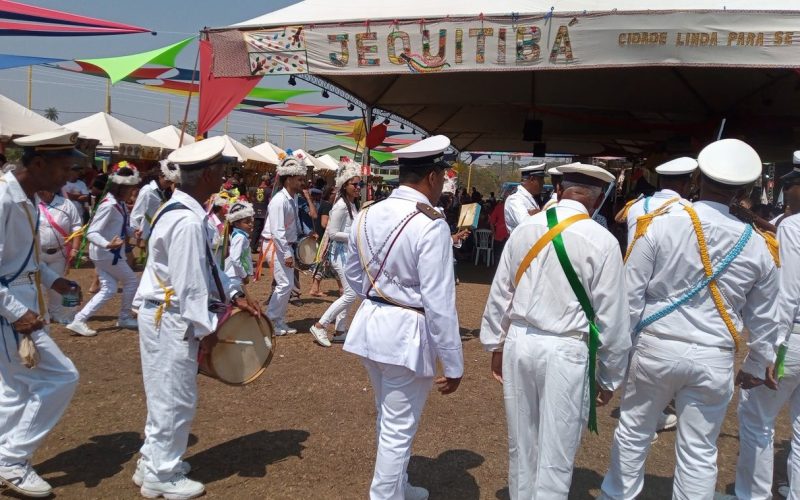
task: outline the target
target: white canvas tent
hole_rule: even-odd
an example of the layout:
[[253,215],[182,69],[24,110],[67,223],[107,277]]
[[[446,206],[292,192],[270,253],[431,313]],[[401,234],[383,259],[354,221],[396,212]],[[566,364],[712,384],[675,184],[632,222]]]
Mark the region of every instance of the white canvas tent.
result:
[[[216,76],[243,76],[269,68],[271,74],[309,74],[344,90],[367,107],[388,110],[429,132],[447,134],[460,150],[499,151],[531,151],[536,143],[544,143],[548,153],[629,156],[656,151],[670,153],[691,151],[714,138],[722,118],[727,118],[726,136],[745,137],[767,158],[788,159],[800,136],[796,118],[800,113],[800,19],[800,4],[787,0],[766,0],[755,4],[749,0],[556,0],[546,4],[515,0],[480,2],[476,0],[410,1],[390,4],[365,0],[308,0],[229,27],[208,31],[215,53],[212,70]],[[272,65],[272,61],[292,60],[292,65]]]
[[339,163],[331,156],[327,154],[316,157],[317,166],[315,166],[315,171],[331,171],[336,172],[339,167]]
[[278,165],[280,162],[279,156],[286,153],[282,149],[269,142],[264,142],[250,149],[254,151],[269,160],[269,164]]
[[259,162],[273,165],[277,164],[265,157],[244,145],[226,134],[222,136],[225,140],[225,146],[223,150],[223,155],[236,157],[238,161],[243,163],[247,161]]
[[168,149],[177,149],[182,146],[188,145],[194,143],[195,139],[188,132],[184,133],[182,142],[181,139],[181,130],[173,125],[169,125],[162,128],[149,132],[146,135],[165,145]]
[[62,128],[59,124],[51,121],[4,96],[0,94],[0,141],[7,141],[14,137],[27,135],[54,130]]
[[119,149],[122,144],[129,144],[157,148],[166,148],[166,145],[152,138],[140,131],[116,118],[104,112],[100,112],[82,119],[74,121],[64,125],[65,128],[78,132],[81,136],[100,141],[98,148],[111,149]]

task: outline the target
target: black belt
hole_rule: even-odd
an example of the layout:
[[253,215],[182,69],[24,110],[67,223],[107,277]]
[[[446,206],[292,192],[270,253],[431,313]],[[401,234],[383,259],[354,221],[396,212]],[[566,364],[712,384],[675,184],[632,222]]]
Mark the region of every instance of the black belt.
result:
[[49,248],[44,250],[44,253],[50,255],[56,254],[59,250],[58,248]]
[[367,299],[373,302],[402,308],[412,310],[424,315],[425,313],[425,309],[421,307],[410,306],[391,302],[381,297],[375,296],[368,296]]

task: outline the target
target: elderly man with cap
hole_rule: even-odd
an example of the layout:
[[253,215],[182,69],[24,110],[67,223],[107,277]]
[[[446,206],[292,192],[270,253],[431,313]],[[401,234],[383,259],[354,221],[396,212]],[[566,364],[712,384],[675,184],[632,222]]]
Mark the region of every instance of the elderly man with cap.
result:
[[[34,193],[41,191],[56,192],[66,183],[72,163],[83,155],[74,149],[78,134],[63,129],[15,139],[16,144],[24,148],[20,167],[0,177],[0,219],[3,228],[0,232],[0,331],[3,347],[0,351],[0,392],[2,396],[0,407],[0,482],[20,494],[31,497],[45,497],[52,493],[52,487],[38,475],[31,466],[31,458],[38,447],[59,420],[71,399],[78,381],[78,373],[73,364],[61,351],[48,333],[43,318],[47,316],[44,295],[47,288],[78,299],[81,293],[78,285],[59,277],[42,262],[37,232],[39,217]],[[39,356],[37,363],[19,353],[20,347],[32,341]]]
[[[413,441],[427,397],[434,383],[441,394],[450,394],[458,388],[463,374],[463,359],[456,307],[451,233],[443,215],[432,206],[441,196],[447,165],[442,161],[443,153],[451,144],[446,136],[435,136],[395,151],[399,164],[399,187],[386,199],[363,210],[353,223],[348,242],[346,276],[350,285],[363,300],[353,320],[343,350],[359,355],[373,386],[377,412],[377,456],[370,492],[370,499],[421,500],[429,498],[426,489],[409,485],[406,473]],[[434,380],[437,360],[442,364],[444,375]]]
[[155,213],[160,206],[169,199],[176,180],[176,171],[171,170],[168,165],[168,160],[161,160],[158,172],[158,176],[140,189],[130,215],[131,225],[134,229],[136,239],[148,240],[149,236],[150,225]]
[[678,417],[673,498],[710,500],[714,495],[717,472],[717,439],[733,390],[735,351],[744,345],[739,332],[748,327],[748,353],[735,381],[746,388],[763,382],[774,356],[780,330],[777,310],[778,274],[764,239],[749,226],[730,215],[729,205],[739,199],[761,174],[761,159],[752,147],[736,139],[726,139],[709,144],[698,156],[700,174],[700,201],[654,216],[643,237],[635,240],[627,262],[625,280],[628,291],[631,323],[636,345],[623,395],[619,423],[614,436],[610,468],[602,484],[602,498],[633,499],[642,491],[645,460],[663,407],[674,398]]
[[271,240],[274,256],[271,260],[273,275],[276,285],[269,302],[266,313],[269,319],[273,321],[277,335],[295,334],[297,330],[288,326],[285,318],[292,291],[295,286],[295,248],[299,237],[303,231],[298,211],[297,196],[303,189],[307,168],[294,156],[288,154],[277,168],[277,173],[282,189],[273,195],[268,207],[268,217],[262,237]]
[[503,384],[509,442],[509,494],[512,499],[568,498],[575,457],[584,424],[596,432],[596,405],[605,405],[623,380],[630,347],[627,301],[620,284],[623,279],[623,264],[616,239],[590,217],[602,204],[605,187],[615,179],[612,174],[597,166],[575,163],[558,167],[564,175],[557,205],[532,217],[513,232],[507,243],[496,272],[482,320],[480,338],[485,349],[492,352],[491,369],[495,378]]
[[133,164],[123,161],[115,165],[109,178],[110,185],[106,194],[100,202],[88,226],[86,237],[89,242],[89,255],[97,271],[100,282],[100,290],[75,316],[74,320],[65,327],[74,334],[87,337],[97,335],[97,331],[88,326],[87,321],[101,309],[117,292],[119,282],[122,286],[122,296],[117,324],[118,328],[137,329],[137,321],[132,315],[131,306],[138,283],[137,277],[127,262],[126,255],[127,238],[131,228],[128,210],[125,202],[140,181],[139,172]]
[[203,495],[204,484],[188,478],[189,464],[181,459],[187,448],[189,434],[197,403],[198,352],[201,340],[216,330],[218,325],[218,315],[228,301],[256,315],[259,307],[247,301],[238,285],[229,281],[211,255],[211,246],[215,232],[202,205],[219,187],[226,163],[234,163],[235,159],[221,155],[226,142],[220,137],[214,137],[177,149],[168,158],[180,168],[180,186],[154,217],[148,244],[149,256],[137,293],[135,304],[138,308],[142,372],[147,402],[147,417],[144,442],[133,480],[146,498],[188,499]]
[[535,198],[541,193],[543,187],[545,172],[545,164],[533,165],[521,168],[520,173],[522,177],[522,182],[514,193],[507,197],[505,204],[505,220],[509,233],[513,233],[514,229],[532,215],[540,211],[539,205]]
[[[783,495],[792,498],[800,498],[800,215],[791,215],[784,218],[777,231],[780,253],[778,312],[782,321],[782,329],[779,339],[783,346],[779,348],[778,362],[775,368],[778,380],[777,393],[764,385],[741,389],[738,411],[739,421],[739,455],[737,466],[735,488],[737,499],[770,499],[772,495],[774,453],[773,446],[775,422],[781,409],[788,403],[793,430],[791,448],[787,465],[790,495]],[[795,155],[795,168],[781,178],[784,198],[792,214],[800,214],[800,150]]]

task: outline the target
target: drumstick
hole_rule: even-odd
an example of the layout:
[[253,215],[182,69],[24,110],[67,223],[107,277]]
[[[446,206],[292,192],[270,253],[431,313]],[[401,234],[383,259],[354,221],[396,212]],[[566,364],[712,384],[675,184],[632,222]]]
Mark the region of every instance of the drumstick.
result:
[[[270,330],[263,323],[263,319],[260,311],[258,311],[256,318],[259,328],[265,331]],[[251,297],[246,287],[242,284],[242,290],[245,295],[245,298],[251,303],[258,303],[251,299]],[[272,351],[272,343],[270,337],[265,337],[265,342],[268,350]]]
[[243,345],[253,346],[255,342],[251,341],[242,340],[222,339],[218,339],[217,342],[222,343],[230,344]]

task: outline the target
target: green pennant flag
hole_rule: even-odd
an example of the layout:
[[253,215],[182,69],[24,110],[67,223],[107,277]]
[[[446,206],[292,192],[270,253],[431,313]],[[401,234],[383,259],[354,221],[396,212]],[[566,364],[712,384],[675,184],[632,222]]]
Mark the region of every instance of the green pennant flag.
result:
[[263,88],[255,87],[248,95],[249,98],[260,99],[279,102],[285,102],[289,99],[296,96],[310,93],[314,93],[318,92],[314,90],[296,89],[285,89]]
[[141,67],[148,64],[155,64],[170,67],[176,67],[175,60],[177,56],[189,43],[193,41],[196,37],[190,37],[174,44],[145,52],[115,57],[91,59],[79,60],[79,61],[94,65],[100,68],[106,73],[113,85],[122,80]]

